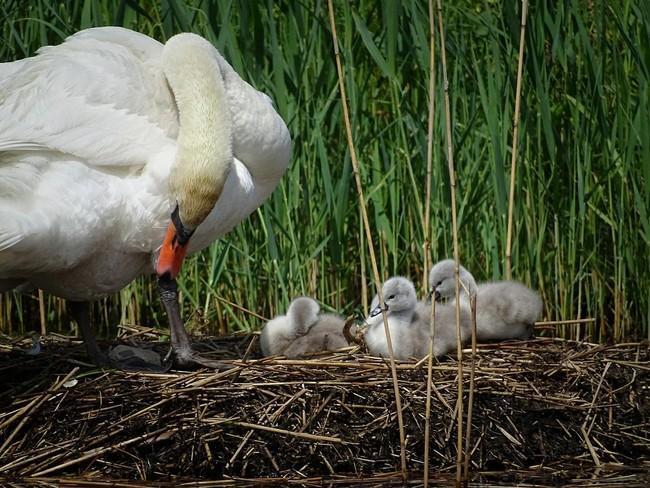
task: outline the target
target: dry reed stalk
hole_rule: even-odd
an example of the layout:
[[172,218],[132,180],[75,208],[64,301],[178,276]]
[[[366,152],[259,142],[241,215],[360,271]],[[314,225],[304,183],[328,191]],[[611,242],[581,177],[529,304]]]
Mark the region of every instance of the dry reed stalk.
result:
[[523,67],[523,61],[525,41],[525,34],[527,10],[528,0],[522,0],[519,53],[517,77],[516,87],[515,108],[513,119],[513,135],[511,161],[511,168],[509,196],[508,219],[506,249],[506,280],[512,279],[511,264],[511,254],[512,234],[515,184],[518,141],[518,132],[520,108],[521,90]]
[[429,16],[429,25],[430,49],[429,64],[429,84],[428,88],[429,94],[428,117],[427,144],[426,195],[424,221],[423,227],[424,235],[423,251],[424,257],[424,262],[422,288],[426,294],[428,287],[428,272],[430,265],[430,242],[431,236],[430,223],[431,191],[432,162],[433,156],[433,132],[435,100],[435,27],[433,9],[433,0],[428,0]]
[[[442,67],[444,88],[445,115],[447,158],[449,170],[451,197],[452,227],[455,268],[455,296],[460,297],[459,262],[459,251],[457,225],[456,198],[456,187],[451,128],[451,119],[449,95],[449,85],[447,73],[445,38],[441,0],[437,0],[437,8],[440,37]],[[462,449],[463,401],[463,381],[462,346],[460,324],[460,300],[456,300],[456,323],[457,345],[458,375],[457,412],[457,445],[456,468],[456,484],[460,485],[462,478],[461,474],[463,453]]]
[[[433,0],[428,0],[430,51],[429,64],[429,102],[427,144],[427,169],[426,192],[423,255],[424,253],[423,288],[426,294],[428,287],[428,276],[430,252],[430,241],[431,235],[430,228],[431,184],[433,143],[433,132],[435,89],[435,27],[433,5]],[[430,323],[431,336],[427,362],[427,392],[425,410],[424,468],[423,483],[426,488],[429,484],[429,450],[430,420],[433,361],[433,343],[435,335],[435,300],[432,300]]]
[[262,430],[279,434],[307,439],[321,442],[340,443],[344,443],[344,441],[339,438],[330,436],[315,435],[302,432],[295,432],[283,429],[279,429],[271,427],[243,422],[239,422],[233,421],[232,424],[252,429]]
[[268,321],[269,319],[250,310],[237,304],[230,301],[220,296],[216,295],[215,294],[215,298],[219,301],[223,302],[245,313],[264,321]]
[[475,384],[476,357],[477,347],[477,334],[476,309],[477,297],[475,292],[470,297],[470,303],[472,319],[472,328],[471,332],[472,348],[472,356],[470,376],[470,383],[468,403],[466,436],[465,451],[464,476],[465,481],[469,479],[469,470],[472,450],[471,447],[471,442],[472,422],[474,398]]
[[121,449],[135,443],[151,439],[165,433],[167,434],[175,432],[179,430],[178,426],[171,429],[164,427],[153,432],[130,439],[129,440],[112,445],[100,448],[96,448],[88,451],[80,457],[58,465],[49,468],[36,473],[32,476],[38,477],[82,462],[86,460],[92,459],[108,451]]
[[[351,124],[349,118],[342,66],[338,44],[334,14],[334,10],[332,0],[328,0],[329,18],[331,27],[341,100],[348,145],[359,199],[368,247],[379,303],[384,303],[381,287],[381,281],[375,256],[373,243],[361,180],[359,167],[352,135]],[[406,453],[406,443],[399,385],[395,364],[394,354],[386,314],[382,309],[382,314],[389,355],[395,397],[400,440],[400,452],[401,468],[404,481],[407,476]]]
[[21,421],[7,438],[0,448],[0,459],[4,456],[7,450],[10,446],[14,438],[25,425],[32,414],[39,409],[41,405],[48,400],[72,377],[78,372],[79,368],[75,367],[62,379],[56,381],[51,390],[43,393],[17,412],[9,419],[0,425],[0,429],[5,429],[16,420],[21,419]]
[[540,326],[559,325],[585,324],[586,323],[595,323],[596,318],[584,318],[582,319],[555,320],[553,321],[541,321],[535,322],[534,326],[536,327]]
[[[395,476],[397,453],[397,421],[388,362],[364,356],[332,355],[330,361],[303,361],[294,365],[258,359],[261,351],[252,345],[250,356],[236,380],[209,372],[172,371],[162,374],[86,370],[76,385],[61,389],[29,415],[0,464],[0,485],[19,480],[33,481],[36,473],[46,472],[67,482],[71,477],[141,479],[150,481],[247,478],[253,486],[275,475],[277,484],[299,484],[329,476],[325,484],[355,485],[385,476]],[[650,379],[650,350],[645,342],[608,346],[544,339],[490,345],[483,350],[475,371],[475,401],[481,412],[473,418],[472,459],[477,483],[552,485],[570,484],[576,475],[588,483],[622,481],[643,472],[647,481],[650,453],[648,416]],[[0,374],[12,380],[13,395],[0,397],[0,422],[51,391],[52,382],[43,380],[44,373],[62,378],[69,372],[69,356],[83,354],[80,347],[46,340],[43,353],[24,361],[19,344],[12,353],[0,352]],[[429,481],[448,484],[454,475],[456,448],[448,440],[454,433],[457,371],[453,362],[432,367],[429,441]],[[423,465],[422,413],[426,411],[426,360],[399,371],[404,413],[409,464]],[[211,346],[214,355],[240,357],[253,335],[241,341],[225,338],[197,341],[196,347]],[[0,430],[0,443],[4,442],[20,419],[8,429]],[[420,473],[410,472],[410,483],[422,486]],[[604,474],[595,480],[588,479],[599,464]],[[167,345],[160,343],[154,346],[163,352]]]
[[[432,381],[433,365],[433,346],[435,335],[435,297],[432,297],[430,320],[430,331],[431,337],[429,347],[427,362],[427,390],[425,408],[425,427],[424,450],[424,463],[423,484],[425,488],[429,486],[429,456],[430,434],[431,393],[433,385]],[[429,0],[430,14],[432,13],[432,0]]]
[[[359,232],[360,248],[360,265],[361,287],[361,302],[363,310],[368,310],[369,306],[368,297],[368,286],[366,277],[365,260],[364,243],[363,232],[360,228]],[[364,222],[363,221],[360,208],[359,212],[360,218],[360,222]]]

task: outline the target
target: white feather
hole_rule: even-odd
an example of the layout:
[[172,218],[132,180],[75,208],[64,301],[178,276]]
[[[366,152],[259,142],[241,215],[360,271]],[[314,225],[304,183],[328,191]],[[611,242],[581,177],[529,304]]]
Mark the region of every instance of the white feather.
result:
[[[160,245],[172,210],[168,181],[176,153],[179,127],[177,106],[164,74],[162,63],[164,45],[146,36],[123,28],[109,27],[84,30],[67,39],[62,45],[41,48],[38,56],[0,65],[0,288],[24,281],[68,299],[86,300],[117,291],[143,272],[152,272],[153,255]],[[291,150],[291,141],[286,126],[265,95],[252,88],[217,54],[232,122],[232,142],[234,162],[219,201],[190,241],[190,253],[209,245],[260,206],[277,185],[288,164]]]

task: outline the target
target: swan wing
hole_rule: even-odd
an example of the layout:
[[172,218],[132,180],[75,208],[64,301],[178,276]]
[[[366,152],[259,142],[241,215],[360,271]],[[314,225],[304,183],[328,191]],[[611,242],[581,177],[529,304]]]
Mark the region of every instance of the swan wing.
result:
[[[0,64],[0,151],[18,153],[26,151],[60,152],[91,166],[119,166],[142,167],[165,146],[173,145],[178,133],[177,109],[161,68],[162,44],[146,36],[121,28],[101,28],[84,30],[68,38],[61,45],[41,47],[37,56],[18,61]],[[20,154],[15,154],[14,160],[21,158]]]
[[[10,276],[20,272],[45,272],[69,267],[108,243],[132,229],[132,221],[147,229],[156,225],[156,216],[167,203],[161,196],[166,194],[168,172],[175,153],[178,130],[177,108],[161,67],[162,44],[146,36],[122,28],[99,28],[78,32],[59,45],[41,48],[37,56],[9,63],[0,63],[0,253],[0,274]],[[61,249],[46,262],[29,259],[49,245]],[[150,196],[148,205],[139,205],[133,196],[136,191]],[[145,173],[144,187],[129,177]],[[139,238],[138,247],[150,248],[148,240]],[[130,215],[128,224],[120,215]]]

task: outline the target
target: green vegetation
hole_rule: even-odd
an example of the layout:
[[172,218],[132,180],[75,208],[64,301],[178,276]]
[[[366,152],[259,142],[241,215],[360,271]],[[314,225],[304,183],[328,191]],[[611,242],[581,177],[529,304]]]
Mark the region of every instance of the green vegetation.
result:
[[[543,291],[547,319],[595,317],[597,322],[586,330],[594,341],[650,336],[650,1],[541,0],[530,6],[527,25],[513,245],[513,276]],[[305,293],[344,313],[361,310],[362,274],[371,281],[345,137],[325,1],[204,1],[73,0],[60,2],[7,0],[0,5],[0,60],[7,61],[32,55],[40,45],[58,43],[77,30],[93,26],[124,25],[163,41],[179,31],[193,31],[211,40],[245,79],[270,95],[289,126],[294,140],[293,162],[277,190],[263,207],[218,243],[187,261],[181,282],[186,316],[199,307],[214,326],[214,332],[259,327],[261,320],[228,304],[224,299],[268,317],[285,309],[292,296]],[[428,9],[424,0],[336,2],[338,28],[356,144],[382,273],[410,275],[421,287],[428,92]],[[462,262],[481,280],[503,278],[511,139],[519,31],[519,1],[477,1],[444,2],[455,156],[459,195],[459,233]],[[441,72],[437,65],[431,212],[433,260],[451,255],[449,188],[445,156]],[[95,308],[95,320],[104,326],[122,319],[147,325],[163,321],[153,280],[144,277]],[[38,300],[8,293],[1,300],[0,331],[15,331],[38,322]],[[46,298],[48,322],[53,328],[67,326],[61,300]],[[575,326],[559,331],[575,338]]]

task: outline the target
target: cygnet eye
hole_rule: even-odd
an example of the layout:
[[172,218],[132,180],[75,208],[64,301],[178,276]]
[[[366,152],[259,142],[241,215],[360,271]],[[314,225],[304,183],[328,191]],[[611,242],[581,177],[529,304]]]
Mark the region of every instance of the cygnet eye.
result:
[[394,299],[395,297],[394,293],[392,296],[391,294],[388,298],[390,301],[390,299]]
[[435,286],[435,288],[439,287],[442,283],[442,280],[438,282]]

